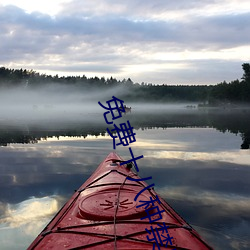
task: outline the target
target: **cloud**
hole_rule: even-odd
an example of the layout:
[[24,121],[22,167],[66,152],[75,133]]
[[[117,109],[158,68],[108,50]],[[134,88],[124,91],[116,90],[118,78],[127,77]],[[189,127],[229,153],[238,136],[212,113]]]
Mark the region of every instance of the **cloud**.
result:
[[196,15],[200,16],[200,13],[211,11],[215,11],[215,7],[217,9],[229,12],[231,10],[238,12],[244,10],[246,4],[248,4],[247,0],[243,0],[241,6],[235,5],[233,0],[229,1],[228,0],[212,1],[205,0],[205,1],[192,0],[188,1],[183,0],[175,1],[167,1],[157,0],[153,1],[149,0],[145,0],[143,4],[138,0],[127,0],[126,2],[122,1],[118,2],[114,0],[106,0],[101,2],[97,0],[87,0],[83,2],[78,0],[76,0],[65,3],[64,8],[61,12],[65,15],[76,15],[88,17],[97,16],[119,16],[126,17],[128,16],[135,19],[147,20],[152,19],[159,19],[163,18],[170,20],[173,18],[181,18]]
[[[102,44],[106,42],[111,45],[163,42],[167,45],[173,43],[178,44],[182,47],[195,49],[197,44],[205,48],[214,44],[224,46],[236,45],[238,46],[248,44],[250,34],[246,33],[243,40],[240,34],[249,29],[248,24],[250,20],[250,13],[235,15],[225,15],[213,17],[196,17],[188,22],[160,20],[135,20],[128,17],[110,16],[102,16],[86,18],[79,16],[63,16],[58,15],[55,19],[50,16],[36,12],[28,14],[16,7],[10,6],[5,6],[1,12],[3,21],[2,27],[13,42],[11,35],[17,38],[23,37],[25,41],[30,41],[27,45],[27,47],[34,44],[37,46],[41,45],[45,46],[52,45],[65,48],[67,44],[61,44],[65,39],[68,40],[68,46],[78,45],[82,43],[92,44],[93,48],[97,44]],[[32,39],[25,39],[26,36]]]
[[[250,60],[246,55],[242,59],[240,49],[243,45],[248,49],[250,37],[249,23],[250,19],[250,13],[238,6],[233,12],[234,1],[190,1],[166,2],[161,0],[140,2],[130,0],[125,3],[111,0],[101,1],[76,1],[66,2],[61,12],[54,16],[36,11],[29,13],[19,7],[8,5],[0,7],[0,37],[1,41],[0,50],[1,55],[0,63],[6,66],[31,68],[44,72],[48,72],[82,74],[87,73],[100,76],[114,76],[120,79],[130,77],[136,81],[150,81],[154,83],[166,83],[165,78],[171,83],[181,82],[214,83],[226,80],[233,80],[240,77],[240,66],[243,61]],[[239,69],[231,71],[232,59],[227,57],[229,52],[225,49],[231,49],[235,51],[233,63],[239,65]],[[226,66],[220,68],[211,66],[221,63]],[[204,70],[206,72],[201,79],[199,72]],[[246,7],[247,2],[243,0],[243,6]],[[204,63],[210,67],[203,67]],[[221,10],[223,5],[226,11]],[[216,58],[212,58],[216,52]],[[194,67],[198,71],[193,71]]]

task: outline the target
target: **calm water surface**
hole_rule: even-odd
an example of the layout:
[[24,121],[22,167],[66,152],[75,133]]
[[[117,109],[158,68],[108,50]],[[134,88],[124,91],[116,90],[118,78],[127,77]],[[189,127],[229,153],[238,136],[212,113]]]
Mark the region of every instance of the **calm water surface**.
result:
[[[128,119],[136,131],[136,141],[131,146],[135,155],[143,154],[144,158],[138,161],[140,177],[152,176],[157,192],[180,214],[216,249],[250,249],[250,150],[246,149],[249,145],[249,134],[250,130],[249,111],[239,111],[217,110],[213,111],[158,108],[154,110],[142,110],[136,109],[119,120],[116,120],[118,124]],[[25,249],[73,193],[92,173],[109,152],[113,151],[111,136],[105,135],[106,125],[101,112],[90,112],[82,118],[79,114],[76,118],[55,119],[34,119],[29,121],[8,119],[0,120],[0,190],[0,249]],[[126,159],[130,158],[128,147],[118,146],[116,152]]]

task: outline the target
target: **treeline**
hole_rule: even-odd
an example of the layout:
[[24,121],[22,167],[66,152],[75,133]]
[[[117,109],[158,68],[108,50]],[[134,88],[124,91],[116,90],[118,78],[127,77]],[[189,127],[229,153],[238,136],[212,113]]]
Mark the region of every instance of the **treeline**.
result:
[[64,76],[60,77],[57,75],[53,76],[45,74],[41,74],[33,70],[19,69],[10,69],[3,67],[0,68],[0,87],[12,87],[35,88],[49,85],[55,83],[79,88],[83,91],[88,91],[92,89],[104,90],[105,89],[114,89],[114,87],[122,87],[123,90],[119,97],[127,101],[150,101],[157,102],[180,101],[188,101],[208,103],[210,105],[218,105],[228,103],[250,103],[250,64],[245,62],[242,66],[244,73],[242,78],[228,83],[225,81],[216,85],[194,85],[190,86],[182,85],[154,85],[150,83],[134,83],[130,78],[121,80],[118,80],[112,77],[106,79],[104,78],[94,77],[88,78],[84,75],[80,76]]
[[225,104],[242,103],[250,103],[250,84],[242,81],[236,80],[229,83],[225,82],[225,81],[219,84],[215,85],[212,89],[208,100],[211,105]]
[[211,90],[209,97],[209,102],[210,104],[214,104],[216,105],[222,103],[250,103],[250,64],[245,62],[242,66],[244,73],[241,79],[241,81],[237,79],[237,80],[232,81],[229,83],[225,82],[225,81],[221,83],[214,86]]

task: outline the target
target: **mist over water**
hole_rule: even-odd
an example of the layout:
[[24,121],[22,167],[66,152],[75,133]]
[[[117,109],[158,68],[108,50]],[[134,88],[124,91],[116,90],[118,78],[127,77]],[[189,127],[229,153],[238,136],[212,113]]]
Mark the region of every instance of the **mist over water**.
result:
[[70,87],[62,86],[50,86],[52,87],[41,88],[32,90],[30,89],[5,89],[0,92],[0,107],[1,119],[9,119],[14,120],[31,121],[47,119],[53,120],[60,119],[65,119],[69,116],[72,118],[79,118],[85,114],[89,112],[98,112],[98,108],[97,103],[95,105],[93,99],[98,99],[97,93],[81,93],[75,89],[72,90]]
[[[145,98],[145,102],[131,102],[121,98],[126,95],[130,101],[130,92],[125,86],[118,86],[108,89],[90,89],[62,84],[52,84],[47,86],[33,88],[25,86],[17,88],[0,89],[0,133],[1,145],[5,145],[11,142],[19,143],[23,141],[32,142],[48,136],[61,136],[65,135],[84,136],[88,134],[96,135],[103,134],[110,125],[106,124],[103,114],[108,111],[98,104],[99,100],[107,108],[107,101],[111,100],[114,96],[124,101],[124,105],[131,108],[131,112],[124,113],[119,120],[113,120],[114,123],[120,123],[129,121],[135,129],[150,127],[159,127],[163,128],[180,126],[181,127],[211,127],[223,131],[228,130],[235,134],[240,133],[243,139],[242,148],[249,148],[250,140],[250,132],[248,128],[250,123],[250,109],[208,109],[198,108],[198,103],[149,103]],[[107,119],[112,122],[112,116],[108,113]],[[11,135],[6,134],[6,130],[13,134]]]
[[[128,90],[124,87],[117,87],[110,90],[85,90],[70,86],[53,84],[48,86],[32,89],[25,87],[21,88],[1,89],[0,92],[0,119],[1,123],[7,122],[11,122],[18,125],[18,122],[35,123],[43,122],[70,121],[70,120],[98,122],[103,118],[102,114],[107,111],[97,104],[99,100],[105,106],[107,106],[106,101],[111,100],[113,96],[118,97],[125,94],[129,95]],[[184,110],[187,104],[165,104],[125,102],[123,103],[128,107],[132,107],[133,112],[139,112],[141,113],[154,111],[155,112],[177,111],[181,109]]]

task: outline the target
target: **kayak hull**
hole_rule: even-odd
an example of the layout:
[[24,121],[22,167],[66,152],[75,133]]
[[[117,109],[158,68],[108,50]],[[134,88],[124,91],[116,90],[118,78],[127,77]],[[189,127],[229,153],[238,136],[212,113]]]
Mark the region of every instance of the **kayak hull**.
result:
[[[71,198],[37,237],[28,249],[120,249],[155,249],[159,249],[157,244],[157,239],[153,237],[155,228],[161,229],[164,225],[167,226],[168,236],[172,238],[170,244],[163,244],[160,248],[175,249],[190,249],[195,250],[204,249],[212,249],[188,223],[179,215],[174,211],[172,207],[161,198],[152,188],[146,189],[149,185],[142,180],[136,173],[132,171],[130,166],[121,164],[124,160],[114,152],[109,154],[87,181],[77,190]],[[147,207],[143,205],[145,201],[149,202]],[[162,212],[157,214],[157,210]],[[163,235],[163,229],[160,234]]]

